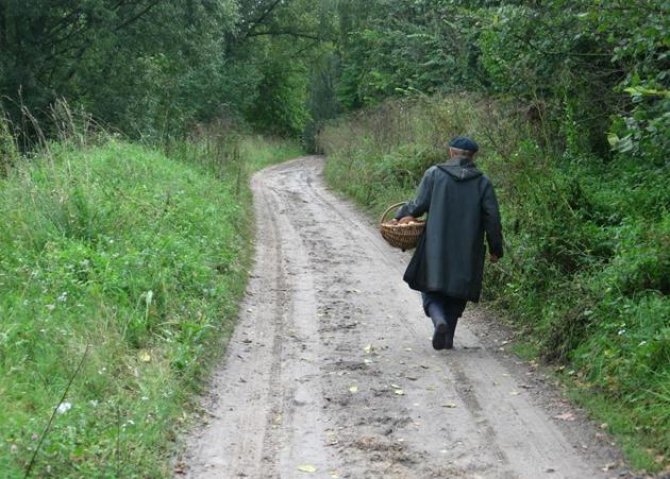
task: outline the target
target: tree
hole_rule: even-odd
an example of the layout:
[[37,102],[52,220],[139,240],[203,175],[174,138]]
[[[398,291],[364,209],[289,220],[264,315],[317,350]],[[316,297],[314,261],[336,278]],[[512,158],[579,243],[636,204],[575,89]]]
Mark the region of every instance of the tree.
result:
[[[76,106],[82,106],[100,119],[137,135],[165,127],[165,117],[179,116],[191,117],[209,107],[193,80],[211,73],[222,74],[225,32],[232,30],[236,16],[236,3],[231,0],[29,0],[0,0],[0,91],[4,97],[3,106],[16,121],[20,116],[19,105],[24,105],[39,118],[45,116],[49,105],[59,98],[65,98]],[[177,112],[172,106],[188,107]]]

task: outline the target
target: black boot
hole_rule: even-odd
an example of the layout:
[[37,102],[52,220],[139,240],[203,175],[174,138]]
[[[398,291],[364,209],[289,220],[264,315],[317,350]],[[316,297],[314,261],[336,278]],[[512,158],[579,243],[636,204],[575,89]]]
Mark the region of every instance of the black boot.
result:
[[434,327],[434,332],[432,340],[432,345],[435,350],[441,350],[445,348],[445,340],[448,334],[448,326],[443,318],[437,318],[433,319]]
[[444,349],[453,349],[453,344],[454,336],[456,328],[458,321],[458,317],[453,317],[455,318],[450,318],[449,324],[447,325],[444,342]]

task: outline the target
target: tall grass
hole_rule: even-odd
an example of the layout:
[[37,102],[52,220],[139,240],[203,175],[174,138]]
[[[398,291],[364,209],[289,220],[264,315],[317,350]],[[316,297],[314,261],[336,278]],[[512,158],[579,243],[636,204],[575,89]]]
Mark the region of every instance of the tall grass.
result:
[[0,476],[10,478],[33,477],[73,478],[110,477],[171,477],[170,454],[175,445],[175,434],[186,417],[190,399],[200,386],[214,359],[219,356],[234,325],[238,301],[243,291],[251,254],[251,212],[247,182],[249,172],[263,164],[297,152],[295,148],[240,136],[222,139],[207,133],[165,154],[150,148],[100,136],[91,143],[88,136],[61,136],[59,142],[47,141],[28,160],[13,152],[0,185],[0,435]]
[[530,112],[470,95],[391,102],[330,124],[321,134],[318,142],[328,156],[326,171],[328,181],[377,215],[389,204],[411,197],[426,167],[447,160],[445,143],[455,135],[472,135],[483,146],[477,163],[494,181],[501,204],[507,247],[506,259],[498,265],[488,268],[485,291],[489,303],[499,308],[525,337],[525,349],[561,367],[583,402],[598,405],[592,411],[620,435],[635,466],[654,470],[668,464],[670,455],[670,225],[670,167],[653,166],[630,157],[597,158],[572,152],[558,153],[545,146],[546,128]]
[[488,100],[469,95],[453,96],[447,101],[437,102],[427,98],[415,100],[391,101],[373,109],[357,113],[324,129],[317,139],[319,146],[329,157],[326,169],[327,176],[334,185],[344,190],[364,206],[379,211],[388,203],[399,197],[406,197],[416,186],[423,172],[428,166],[447,159],[447,142],[457,134],[473,134],[490,147],[481,157],[484,162],[493,157],[508,158],[513,152],[523,133],[515,123],[499,121],[502,116],[514,113],[513,108],[495,104]]
[[9,118],[2,113],[0,113],[0,178],[7,176],[10,170],[18,161],[20,157],[16,137],[13,131]]
[[264,167],[285,159],[301,156],[303,152],[298,142],[293,140],[275,137],[269,137],[250,133],[225,123],[212,123],[205,125],[198,125],[191,132],[189,136],[183,139],[171,139],[164,144],[164,151],[167,156],[187,163],[221,179],[235,185],[235,192],[238,196],[244,192],[246,182],[252,173]]

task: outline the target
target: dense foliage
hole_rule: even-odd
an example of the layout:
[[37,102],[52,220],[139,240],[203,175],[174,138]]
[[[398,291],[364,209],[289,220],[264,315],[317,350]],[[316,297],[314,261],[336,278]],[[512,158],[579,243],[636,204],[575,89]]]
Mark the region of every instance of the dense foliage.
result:
[[94,119],[134,137],[147,137],[160,140],[180,134],[197,122],[224,118],[235,121],[246,120],[272,132],[295,135],[301,132],[308,118],[307,103],[309,71],[305,64],[309,60],[313,46],[319,43],[318,31],[319,17],[307,1],[189,0],[76,0],[0,0],[0,102],[16,131],[26,136],[34,136],[33,125],[25,121],[26,111],[38,120],[43,120],[57,100],[63,98],[76,110],[82,110],[92,115]]
[[561,0],[550,2],[487,0],[319,0],[183,0],[123,0],[0,0],[0,90],[2,105],[18,128],[23,122],[20,110],[25,107],[40,119],[59,97],[132,136],[171,137],[196,122],[217,118],[244,119],[262,129],[281,134],[314,136],[324,121],[344,110],[373,105],[389,97],[474,90],[514,99],[534,120],[544,147],[557,151],[590,151],[606,155],[611,144],[621,152],[631,152],[652,161],[665,162],[670,134],[669,54],[670,6],[666,0],[609,3],[604,0]]
[[117,126],[132,134],[164,134],[185,119],[209,114],[224,103],[225,97],[221,91],[225,62],[223,55],[223,33],[233,28],[236,12],[232,2],[139,0],[131,2],[102,0],[72,1],[26,1],[3,0],[0,4],[0,90],[4,96],[3,105],[17,119],[17,109],[25,107],[41,118],[56,99],[62,97],[107,123]]
[[344,39],[340,44],[341,68],[339,87],[342,103],[353,107],[372,105],[390,96],[468,91],[478,91],[515,100],[535,122],[540,134],[538,139],[554,150],[590,151],[605,155],[609,149],[605,133],[612,126],[611,143],[622,152],[634,152],[649,159],[662,162],[667,159],[670,137],[670,3],[660,0],[612,3],[601,0],[561,0],[552,2],[433,0],[388,2],[377,0],[361,5],[354,1],[339,1]]

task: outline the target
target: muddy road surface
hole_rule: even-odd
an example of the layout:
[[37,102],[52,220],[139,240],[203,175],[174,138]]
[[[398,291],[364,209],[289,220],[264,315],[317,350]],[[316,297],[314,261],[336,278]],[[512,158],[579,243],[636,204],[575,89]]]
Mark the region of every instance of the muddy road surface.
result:
[[507,353],[505,337],[481,311],[469,305],[457,331],[454,350],[436,352],[431,347],[432,326],[421,310],[419,296],[400,280],[410,254],[394,250],[381,239],[372,222],[326,188],[321,177],[323,159],[306,157],[264,170],[252,178],[257,224],[256,260],[237,327],[220,370],[215,374],[210,395],[204,401],[204,425],[191,436],[178,476],[201,479],[218,478],[403,478],[524,478],[598,479],[625,476],[605,434],[588,423],[546,383],[550,381],[531,365],[520,362]]

